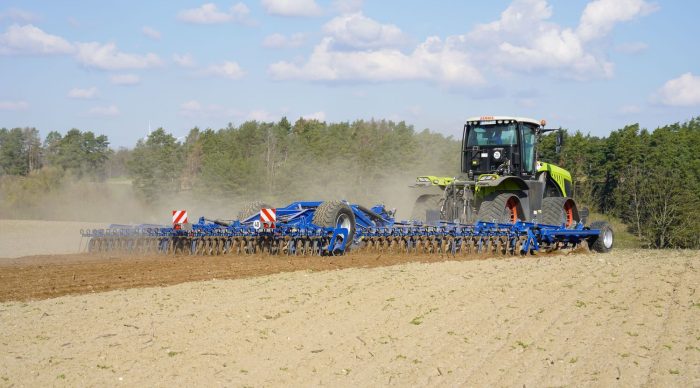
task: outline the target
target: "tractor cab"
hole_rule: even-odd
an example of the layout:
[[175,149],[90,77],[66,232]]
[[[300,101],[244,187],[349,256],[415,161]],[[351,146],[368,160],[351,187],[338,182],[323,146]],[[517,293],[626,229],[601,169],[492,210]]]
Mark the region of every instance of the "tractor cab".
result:
[[462,150],[462,172],[467,174],[470,179],[485,174],[497,174],[501,176],[518,176],[526,179],[533,177],[536,173],[536,157],[535,153],[536,137],[541,128],[541,124],[531,119],[497,116],[482,116],[468,119],[464,127],[464,132]]

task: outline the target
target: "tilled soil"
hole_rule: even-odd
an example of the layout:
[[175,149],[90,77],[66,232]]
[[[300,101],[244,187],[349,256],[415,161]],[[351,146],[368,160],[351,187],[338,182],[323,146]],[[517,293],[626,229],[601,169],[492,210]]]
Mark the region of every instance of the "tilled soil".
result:
[[[152,257],[148,258],[69,256],[27,258],[1,268],[4,302],[0,303],[0,386],[437,386],[531,387],[542,386],[608,386],[700,387],[700,253],[689,251],[616,251],[607,255],[584,254],[388,265],[411,259],[398,257],[290,258]],[[11,299],[43,298],[66,293],[134,287],[138,288],[17,302]],[[212,278],[164,287],[141,287]],[[298,271],[259,276],[271,271]],[[382,266],[375,268],[344,268],[350,266]],[[248,278],[225,280],[219,278],[241,276]]]
[[50,298],[68,294],[80,294],[138,287],[173,285],[185,282],[218,279],[235,279],[302,270],[318,271],[351,268],[367,268],[393,265],[411,262],[435,262],[448,260],[464,260],[485,259],[479,256],[457,257],[434,255],[413,256],[380,254],[353,254],[341,257],[236,255],[216,256],[181,256],[159,255],[141,256],[119,255],[93,255],[81,254],[29,256],[21,258],[0,260],[0,301],[38,299]]

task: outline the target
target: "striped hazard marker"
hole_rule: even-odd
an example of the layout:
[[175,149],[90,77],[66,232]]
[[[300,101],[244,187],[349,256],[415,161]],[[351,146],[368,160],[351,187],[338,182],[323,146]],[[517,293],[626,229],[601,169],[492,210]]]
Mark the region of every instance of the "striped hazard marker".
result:
[[188,222],[188,218],[187,211],[185,210],[173,210],[172,213],[172,221],[173,225],[183,224]]
[[262,223],[264,228],[275,228],[276,216],[276,209],[266,208],[262,208],[260,212],[260,220]]

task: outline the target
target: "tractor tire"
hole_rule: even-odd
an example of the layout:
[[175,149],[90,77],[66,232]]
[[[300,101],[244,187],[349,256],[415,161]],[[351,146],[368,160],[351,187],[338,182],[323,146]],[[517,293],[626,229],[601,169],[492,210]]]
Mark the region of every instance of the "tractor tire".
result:
[[600,253],[607,253],[611,251],[613,247],[614,237],[612,228],[608,222],[604,221],[595,221],[590,224],[589,229],[596,229],[600,230],[600,235],[591,237],[588,239],[589,247],[594,251]]
[[567,228],[574,226],[580,221],[579,213],[575,202],[573,199],[566,197],[548,197],[543,198],[542,207],[542,214],[540,218],[540,224],[560,226],[563,225]]
[[354,238],[356,227],[355,217],[353,212],[349,205],[342,201],[336,200],[323,202],[320,206],[317,207],[312,219],[312,223],[321,227],[333,227],[331,228],[342,227],[348,229],[348,238],[346,242],[346,251],[354,240]]
[[423,222],[427,222],[427,211],[435,211],[440,212],[442,203],[442,195],[434,194],[425,194],[427,195],[422,195],[416,199],[411,215],[411,220],[414,220]]
[[521,203],[520,198],[525,198],[525,193],[519,192],[504,192],[490,195],[481,202],[477,216],[477,220],[486,222],[507,223],[512,224],[519,220],[524,220],[525,218]]
[[254,201],[249,203],[240,210],[238,214],[237,220],[242,221],[254,215],[259,213],[262,208],[270,208],[272,207],[263,201]]

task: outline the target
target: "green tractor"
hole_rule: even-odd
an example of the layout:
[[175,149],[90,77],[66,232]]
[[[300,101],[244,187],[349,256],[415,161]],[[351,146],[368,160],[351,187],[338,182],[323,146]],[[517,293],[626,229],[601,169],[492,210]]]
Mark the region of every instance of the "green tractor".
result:
[[[579,210],[572,197],[572,178],[568,171],[552,164],[538,161],[536,145],[540,134],[554,130],[544,128],[544,120],[540,122],[528,118],[495,116],[483,116],[468,119],[464,127],[461,157],[461,170],[464,176],[457,178],[430,176],[419,176],[414,187],[419,193],[413,210],[412,219],[430,222],[440,220],[472,223],[479,220],[488,222],[513,223],[519,220],[571,227],[584,220],[588,213],[587,209]],[[557,131],[557,152],[563,143],[562,132]]]

